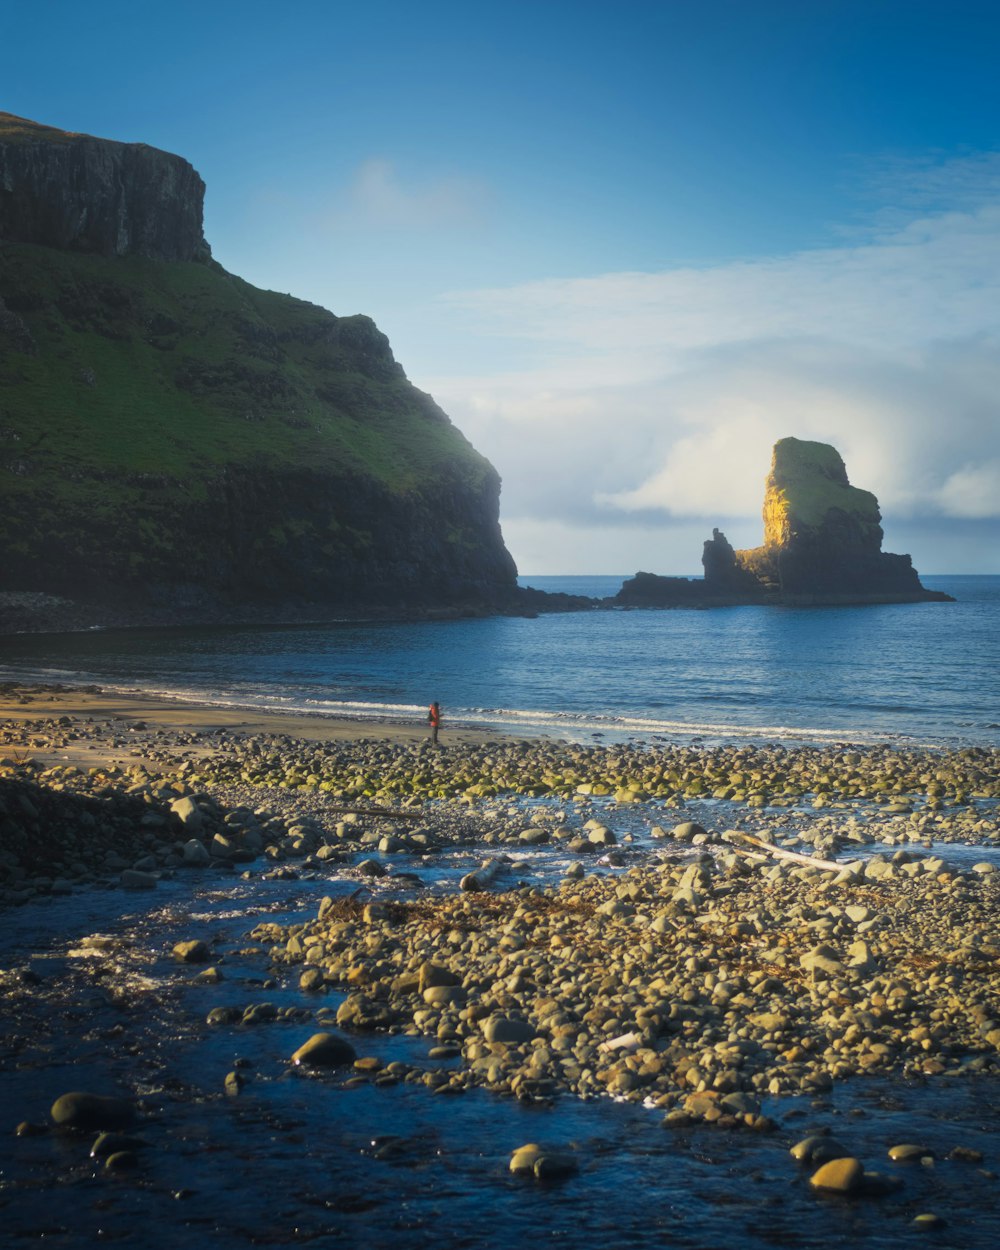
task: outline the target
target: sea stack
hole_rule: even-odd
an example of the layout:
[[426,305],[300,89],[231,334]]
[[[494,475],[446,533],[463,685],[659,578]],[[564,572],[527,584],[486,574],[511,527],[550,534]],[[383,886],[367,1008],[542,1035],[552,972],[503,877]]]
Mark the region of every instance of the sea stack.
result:
[[663,606],[740,604],[822,605],[938,601],[950,601],[951,596],[923,588],[909,556],[882,552],[883,533],[878,501],[871,492],[851,486],[841,454],[830,445],[788,437],[775,443],[763,504],[764,545],[750,550],[735,550],[718,528],[703,547],[703,582],[641,574],[624,584],[617,600],[629,606]]
[[739,588],[785,604],[906,602],[949,599],[947,595],[923,588],[909,556],[882,552],[883,533],[878,501],[871,492],[851,486],[841,454],[831,445],[788,437],[775,444],[763,502],[764,540],[762,547],[734,552],[718,531],[705,545],[703,561],[709,588]]

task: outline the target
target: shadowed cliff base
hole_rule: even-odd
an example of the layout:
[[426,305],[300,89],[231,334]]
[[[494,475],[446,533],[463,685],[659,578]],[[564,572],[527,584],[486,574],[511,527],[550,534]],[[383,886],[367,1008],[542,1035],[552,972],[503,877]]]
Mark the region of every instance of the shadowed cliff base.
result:
[[763,505],[764,545],[750,550],[735,550],[718,528],[703,547],[704,581],[640,573],[624,583],[615,601],[621,606],[712,606],[745,604],[822,605],[953,601],[950,595],[923,587],[909,556],[882,552],[881,514],[874,494],[850,485],[843,460],[833,446],[788,437],[775,444]]

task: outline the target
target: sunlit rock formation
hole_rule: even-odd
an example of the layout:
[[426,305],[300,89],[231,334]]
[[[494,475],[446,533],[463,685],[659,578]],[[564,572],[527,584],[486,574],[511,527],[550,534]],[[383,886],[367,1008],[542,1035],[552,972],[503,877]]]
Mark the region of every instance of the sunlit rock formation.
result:
[[764,545],[750,550],[735,550],[718,528],[703,547],[703,582],[641,574],[624,584],[617,600],[627,605],[659,606],[731,603],[817,604],[947,601],[950,596],[923,588],[909,556],[882,552],[881,512],[874,494],[851,485],[841,455],[830,445],[788,437],[775,444],[763,505]]

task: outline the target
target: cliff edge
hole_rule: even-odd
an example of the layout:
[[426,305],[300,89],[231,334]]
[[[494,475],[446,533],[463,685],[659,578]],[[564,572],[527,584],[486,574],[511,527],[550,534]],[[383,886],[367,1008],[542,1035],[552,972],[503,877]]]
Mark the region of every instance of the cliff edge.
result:
[[203,236],[204,182],[186,160],[143,144],[128,144],[60,130],[0,111],[0,240],[38,245],[111,257],[134,255],[163,260],[189,261],[208,258],[210,252]]

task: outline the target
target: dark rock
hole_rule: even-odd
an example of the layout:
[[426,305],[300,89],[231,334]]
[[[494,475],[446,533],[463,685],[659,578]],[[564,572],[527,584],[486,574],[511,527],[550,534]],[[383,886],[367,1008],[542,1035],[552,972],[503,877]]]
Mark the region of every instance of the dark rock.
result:
[[103,1096],[85,1092],[74,1091],[62,1095],[54,1102],[50,1114],[54,1123],[62,1127],[86,1130],[115,1130],[129,1127],[136,1120],[136,1109],[132,1103],[122,1098]]
[[116,1153],[124,1151],[133,1152],[149,1145],[143,1139],[115,1132],[102,1132],[94,1142],[90,1153],[93,1158],[107,1158]]
[[832,446],[785,437],[775,445],[764,499],[764,544],[757,549],[736,551],[718,528],[703,549],[704,580],[698,581],[640,573],[624,583],[615,600],[623,606],[712,606],[722,604],[781,604],[796,605],[936,601],[949,601],[951,596],[923,588],[908,556],[881,552],[881,517],[875,495],[850,485],[842,458]]
[[187,161],[143,144],[126,144],[60,130],[0,112],[0,239],[110,256],[139,255],[163,260],[188,261],[209,257],[201,228],[205,184]]
[[297,1065],[308,1066],[338,1066],[352,1064],[357,1057],[354,1049],[346,1039],[328,1032],[321,1032],[314,1035],[292,1054],[292,1062]]
[[105,1160],[105,1169],[111,1171],[120,1171],[133,1170],[139,1166],[139,1157],[133,1150],[120,1150],[108,1156]]
[[234,1070],[227,1074],[224,1081],[224,1090],[227,1095],[233,1097],[238,1096],[242,1091],[246,1083],[246,1079],[242,1073]]
[[193,939],[176,943],[172,950],[173,957],[180,962],[191,963],[207,963],[211,956],[211,951],[208,945],[202,940]]

